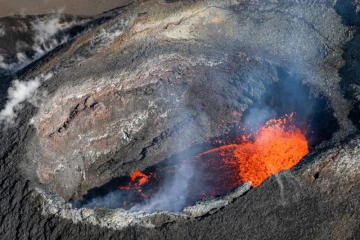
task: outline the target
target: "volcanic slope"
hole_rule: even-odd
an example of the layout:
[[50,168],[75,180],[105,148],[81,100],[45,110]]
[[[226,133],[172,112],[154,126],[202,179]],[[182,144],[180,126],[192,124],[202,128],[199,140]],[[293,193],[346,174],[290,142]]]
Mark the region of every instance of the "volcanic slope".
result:
[[[360,228],[357,221],[360,212],[357,206],[359,195],[359,135],[353,107],[359,104],[355,90],[344,96],[344,89],[359,89],[358,83],[349,78],[344,86],[338,71],[351,63],[343,61],[353,61],[343,49],[348,50],[358,43],[354,39],[356,21],[344,22],[340,15],[352,14],[358,16],[355,8],[334,5],[334,1],[220,1],[137,1],[121,14],[46,55],[27,69],[13,76],[25,81],[50,72],[53,76],[41,84],[38,93],[47,92],[40,104],[25,103],[14,126],[2,124],[0,158],[1,204],[0,239],[96,239],[100,238],[127,239],[239,239],[325,239],[356,238]],[[261,99],[273,85],[280,82],[292,86],[304,85],[310,92],[309,96],[299,90],[293,92],[296,105],[304,101],[303,95],[314,100],[314,106],[306,105],[301,108],[310,108],[303,120],[317,114],[317,99],[322,99],[333,116],[320,121],[335,120],[332,138],[319,145],[292,170],[279,173],[220,211],[198,218],[171,220],[162,219],[147,225],[130,225],[118,231],[96,225],[96,221],[73,222],[71,216],[63,216],[46,211],[53,198],[46,199],[34,189],[43,189],[66,200],[79,199],[91,189],[101,186],[115,177],[129,175],[137,169],[142,170],[206,140],[226,135],[254,106],[262,105]],[[268,113],[280,112],[290,104],[277,92],[272,92],[279,104],[263,104]],[[102,214],[100,209],[95,217],[101,222]],[[284,82],[282,71],[288,73]]]

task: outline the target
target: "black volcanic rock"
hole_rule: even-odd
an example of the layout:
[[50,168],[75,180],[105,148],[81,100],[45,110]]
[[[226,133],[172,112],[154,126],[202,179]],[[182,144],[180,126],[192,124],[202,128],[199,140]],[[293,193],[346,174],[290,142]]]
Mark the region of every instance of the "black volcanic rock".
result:
[[[46,72],[54,75],[37,89],[48,93],[38,108],[26,103],[20,114],[17,126],[3,126],[0,136],[1,141],[0,158],[1,207],[0,239],[97,239],[101,238],[124,239],[325,239],[357,238],[359,233],[358,182],[360,146],[358,128],[359,86],[356,72],[357,56],[354,52],[358,43],[357,32],[352,26],[358,24],[357,20],[344,22],[339,14],[358,14],[352,7],[333,6],[333,1],[213,1],[139,1],[117,16],[48,54],[18,75],[24,82]],[[74,210],[64,201],[80,198],[90,190],[105,184],[115,177],[125,176],[137,169],[142,170],[210,139],[226,135],[243,121],[249,110],[261,106],[272,112],[294,111],[303,113],[299,120],[310,121],[314,118],[325,126],[331,126],[332,137],[315,148],[294,169],[279,173],[222,208],[203,216],[189,217],[174,213],[134,214],[103,209],[87,210]],[[293,99],[286,96],[293,87]],[[283,91],[273,88],[274,84],[281,87]],[[326,115],[330,110],[333,116]]]

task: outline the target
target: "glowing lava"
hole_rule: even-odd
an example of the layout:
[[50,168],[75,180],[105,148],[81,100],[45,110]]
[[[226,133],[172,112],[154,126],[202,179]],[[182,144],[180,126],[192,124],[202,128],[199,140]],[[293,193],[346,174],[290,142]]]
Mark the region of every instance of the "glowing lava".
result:
[[136,186],[138,187],[148,182],[148,178],[150,178],[145,174],[138,170],[134,172],[133,172],[130,177],[130,182],[128,186],[120,186],[119,188],[120,190],[125,189],[130,189],[131,186]]
[[268,177],[280,171],[289,169],[296,165],[309,151],[307,141],[304,134],[301,130],[292,125],[292,114],[287,118],[285,117],[277,120],[275,119],[270,120],[258,131],[254,137],[254,141],[246,141],[238,146],[235,150],[234,154],[238,160],[240,177],[244,182],[249,181],[253,182],[253,187],[257,187]]
[[[136,202],[140,202],[157,194],[160,200],[156,203],[162,206],[172,203],[165,200],[177,194],[182,194],[177,191],[180,189],[187,189],[186,201],[185,205],[190,205],[206,196],[211,196],[222,195],[228,192],[235,187],[245,182],[250,181],[253,183],[253,187],[257,187],[266,179],[270,176],[280,171],[289,169],[294,166],[309,152],[308,145],[305,135],[292,121],[293,114],[277,119],[271,119],[263,126],[248,136],[240,136],[236,143],[221,146],[199,154],[191,158],[182,160],[170,165],[164,165],[157,167],[151,172],[146,172],[136,171],[132,173],[126,186],[120,186],[119,188],[127,198],[122,203],[122,207],[129,208]],[[193,173],[189,181],[175,181],[176,176],[188,176],[190,169]],[[172,184],[172,191],[162,191],[165,185],[169,185],[168,182]]]
[[138,170],[139,171],[136,171],[132,174],[130,178],[131,178],[131,181],[136,181],[134,180],[139,179],[138,182],[139,180],[139,185],[142,185],[148,181],[148,176],[143,173],[142,172]]

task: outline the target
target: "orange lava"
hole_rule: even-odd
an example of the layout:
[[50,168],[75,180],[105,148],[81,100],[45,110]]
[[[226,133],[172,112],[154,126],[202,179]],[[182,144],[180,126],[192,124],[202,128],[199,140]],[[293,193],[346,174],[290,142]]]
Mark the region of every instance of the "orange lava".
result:
[[138,171],[133,172],[130,177],[132,182],[133,182],[137,179],[139,179],[138,181],[139,185],[142,185],[148,181],[148,176],[141,172],[142,171],[136,170]]
[[[303,132],[292,122],[293,114],[277,119],[271,119],[262,127],[248,136],[240,136],[239,143],[226,144],[220,141],[216,142],[224,145],[201,153],[191,158],[180,161],[173,165],[157,167],[153,172],[142,172],[138,170],[131,174],[130,180],[126,186],[120,186],[119,189],[123,190],[127,190],[128,199],[122,202],[122,207],[129,208],[133,205],[126,206],[131,202],[149,198],[160,190],[165,185],[161,182],[176,175],[176,174],[186,176],[189,169],[193,169],[195,177],[188,182],[184,183],[181,181],[172,183],[174,192],[170,194],[176,194],[176,188],[183,189],[185,183],[188,190],[187,202],[191,204],[206,196],[211,196],[222,195],[245,182],[251,181],[253,187],[259,186],[264,180],[280,171],[289,169],[296,165],[309,151],[308,147],[308,143]],[[167,199],[171,196],[163,195],[162,199]],[[159,200],[159,204],[170,204]]]
[[145,174],[138,170],[136,171],[135,171],[131,174],[130,179],[131,180],[128,186],[120,186],[119,188],[120,190],[129,189],[134,185],[137,187],[138,187],[148,182],[148,176]]
[[278,119],[274,119],[270,120],[259,130],[256,133],[253,141],[246,140],[235,149],[234,154],[239,164],[239,174],[243,182],[250,181],[253,183],[253,187],[257,187],[268,177],[280,171],[289,169],[296,165],[309,151],[307,141],[304,134],[292,124],[292,114],[290,116]]

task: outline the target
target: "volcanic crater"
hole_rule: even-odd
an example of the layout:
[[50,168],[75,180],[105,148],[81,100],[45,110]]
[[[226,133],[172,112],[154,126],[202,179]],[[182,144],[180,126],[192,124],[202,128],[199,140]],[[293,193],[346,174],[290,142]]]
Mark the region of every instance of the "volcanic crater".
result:
[[[195,145],[179,153],[170,153],[171,157],[141,171],[137,170],[129,176],[116,177],[101,186],[92,188],[79,200],[72,200],[73,207],[98,207],[121,208],[148,211],[162,210],[173,211],[181,211],[184,207],[189,206],[204,198],[224,195],[247,181],[251,181],[255,188],[268,177],[281,171],[286,170],[296,165],[306,154],[324,141],[329,140],[335,132],[339,130],[339,126],[331,108],[321,94],[311,95],[311,88],[303,84],[299,77],[291,75],[279,67],[277,73],[280,80],[269,85],[266,92],[250,106],[242,117],[236,110],[232,114],[238,117],[238,121],[230,122],[221,121],[218,128],[228,128],[225,134]],[[150,199],[156,197],[156,202]],[[155,139],[154,146],[158,143]],[[144,202],[154,202],[150,204]]]
[[[315,39],[307,43],[307,49],[318,48],[315,52],[300,53],[283,49],[283,41],[271,39],[274,44],[270,47],[254,41],[246,42],[251,47],[245,51],[243,38],[248,30],[245,26],[251,26],[257,22],[237,15],[238,20],[229,22],[229,18],[243,7],[251,9],[251,5],[233,5],[231,11],[216,7],[204,8],[201,4],[187,10],[187,6],[174,5],[184,10],[177,15],[169,15],[160,21],[143,14],[136,18],[125,15],[106,24],[105,29],[119,37],[102,50],[90,51],[96,55],[84,61],[82,56],[73,74],[79,75],[77,83],[67,82],[57,88],[40,107],[38,112],[31,121],[37,132],[28,145],[28,158],[36,160],[27,168],[35,170],[26,174],[39,178],[35,181],[50,189],[77,208],[103,207],[146,211],[173,211],[178,212],[204,198],[220,196],[249,181],[256,187],[269,176],[293,167],[310,151],[336,133],[340,136],[352,131],[353,125],[340,112],[349,111],[346,101],[334,87],[329,94],[329,86],[335,85],[328,79],[327,64],[311,66],[307,60],[318,61],[318,51],[323,50],[322,55],[328,54],[327,45],[323,46]],[[93,36],[91,32],[72,45],[79,49],[89,49],[83,41],[87,38],[94,47],[94,41],[108,42],[100,38],[107,35],[100,31]],[[103,59],[102,69],[97,69],[102,75],[94,73],[82,76],[84,66],[99,66],[98,59]],[[287,48],[301,47],[304,42],[291,40]],[[303,32],[309,31],[309,25],[300,25]],[[64,72],[54,78],[67,78],[68,73]],[[260,25],[266,35],[267,21]],[[114,29],[119,23],[123,25],[120,32]],[[286,29],[279,30],[276,36],[281,36]],[[232,32],[242,32],[241,36],[228,34]],[[263,48],[255,51],[252,43]],[[204,27],[209,35],[205,37],[202,32]],[[219,38],[224,32],[226,28],[225,40]],[[278,48],[277,52],[268,52],[273,47]],[[80,50],[70,49],[76,54]],[[63,55],[67,58],[66,50]]]
[[[300,74],[295,74],[278,67],[266,65],[265,70],[257,69],[268,74],[263,76],[263,84],[255,85],[239,81],[236,75],[245,70],[236,62],[225,63],[221,66],[236,66],[231,72],[225,75],[235,94],[247,89],[241,99],[248,97],[248,105],[242,113],[234,108],[232,100],[225,96],[213,86],[219,79],[219,71],[215,74],[206,67],[194,68],[185,62],[181,65],[172,66],[173,62],[167,60],[151,65],[152,74],[144,73],[136,78],[140,82],[108,79],[97,82],[86,82],[70,94],[67,87],[60,90],[44,105],[32,121],[38,134],[31,143],[30,157],[38,159],[35,169],[40,183],[47,185],[76,209],[97,207],[114,209],[123,208],[130,211],[155,212],[160,211],[181,212],[202,199],[217,198],[230,193],[237,187],[249,181],[255,187],[272,175],[295,166],[306,154],[324,141],[331,139],[335,132],[340,132],[339,121],[321,91],[315,92],[302,78]],[[154,136],[147,146],[134,151],[139,142],[147,141],[144,136]],[[207,87],[195,81],[194,71],[200,81],[209,81]],[[210,79],[203,79],[198,75],[198,71],[204,72]],[[168,71],[163,69],[167,66],[177,71],[169,75]],[[194,215],[207,214],[213,207]],[[225,111],[225,116],[218,115],[216,111]],[[216,121],[209,121],[209,116],[216,116]],[[211,90],[216,96],[207,96]],[[200,108],[193,103],[200,102]],[[158,74],[154,80],[154,71]],[[195,134],[202,136],[200,140]]]
[[[345,25],[333,1],[188,1],[151,1],[143,0],[130,5],[50,53],[17,74],[20,79],[34,78],[45,73],[52,73],[51,78],[42,82],[38,90],[46,98],[35,107],[26,103],[19,121],[22,125],[18,131],[8,127],[1,136],[10,150],[2,154],[6,160],[17,157],[22,160],[16,173],[24,184],[29,202],[34,203],[37,220],[43,218],[62,229],[77,223],[78,230],[87,229],[98,237],[112,228],[114,236],[120,233],[131,238],[146,236],[156,237],[171,232],[174,238],[201,236],[205,238],[214,231],[222,231],[234,238],[246,233],[249,238],[304,236],[300,229],[313,229],[312,217],[320,226],[327,225],[337,237],[356,229],[356,214],[349,214],[345,206],[352,206],[357,203],[359,162],[358,109],[358,80],[344,78],[340,73],[348,68],[343,50],[354,36],[356,29]],[[266,233],[257,231],[260,224],[266,226]],[[226,231],[226,220],[235,232]],[[327,234],[323,227],[314,234]],[[336,209],[334,214],[326,211],[330,208]],[[338,225],[344,218],[348,224]],[[315,236],[310,230],[307,236]]]

